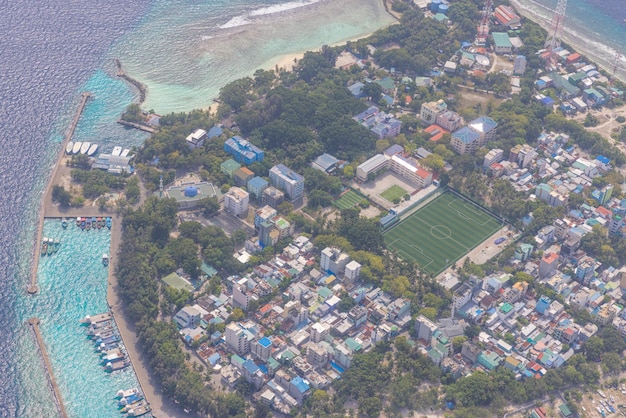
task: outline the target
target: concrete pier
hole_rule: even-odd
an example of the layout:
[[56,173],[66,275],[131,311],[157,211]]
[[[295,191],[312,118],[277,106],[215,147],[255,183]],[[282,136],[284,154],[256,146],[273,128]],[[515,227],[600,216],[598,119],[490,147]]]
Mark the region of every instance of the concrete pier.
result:
[[33,253],[33,261],[30,284],[27,289],[29,294],[34,294],[38,292],[37,279],[37,275],[38,263],[40,255],[43,229],[43,224],[46,213],[47,202],[51,199],[51,191],[54,184],[59,164],[65,152],[65,148],[67,144],[71,139],[81,116],[88,99],[91,95],[90,91],[81,93],[81,101],[72,121],[68,129],[68,131],[61,145],[57,159],[42,198],[37,230],[37,236]]
[[34,333],[39,350],[43,359],[48,379],[52,387],[60,415],[63,418],[67,418],[68,416],[64,406],[60,392],[54,377],[52,368],[45,346],[39,327],[40,320],[37,318],[31,318],[27,321]]

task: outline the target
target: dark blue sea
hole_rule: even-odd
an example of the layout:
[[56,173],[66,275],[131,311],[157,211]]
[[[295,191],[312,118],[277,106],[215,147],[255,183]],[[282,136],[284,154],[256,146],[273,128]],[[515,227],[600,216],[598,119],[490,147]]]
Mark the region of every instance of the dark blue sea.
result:
[[58,222],[46,221],[43,233],[63,240],[58,254],[41,260],[38,271],[40,294],[27,296],[25,290],[30,274],[40,200],[62,140],[83,91],[93,92],[75,132],[74,140],[97,142],[106,153],[116,144],[128,148],[141,144],[146,135],[125,129],[114,122],[125,107],[138,97],[136,92],[116,76],[112,58],[120,58],[127,72],[149,86],[146,106],[160,112],[210,106],[221,85],[262,68],[269,68],[283,56],[363,36],[392,22],[379,0],[182,0],[174,2],[162,0],[30,0],[0,0],[0,417],[53,417],[58,416],[34,339],[24,321],[33,316],[40,316],[42,333],[69,416],[118,416],[111,398],[120,385],[135,385],[133,372],[111,376],[103,373],[77,322],[80,317],[106,309],[106,270],[102,269],[101,254],[109,248],[110,236],[104,231],[81,232],[75,229],[61,230]]

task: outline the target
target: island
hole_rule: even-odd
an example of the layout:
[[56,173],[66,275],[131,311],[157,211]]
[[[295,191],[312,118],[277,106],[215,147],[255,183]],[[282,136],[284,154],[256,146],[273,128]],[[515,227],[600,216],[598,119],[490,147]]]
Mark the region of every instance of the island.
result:
[[388,5],[400,21],[365,38],[303,54],[292,68],[261,69],[220,89],[217,109],[156,116],[133,103],[121,117],[124,124],[154,131],[141,148],[93,157],[67,150],[64,185],[52,181],[51,198],[68,214],[91,202],[88,210],[114,214],[110,302],[135,368],[141,367],[140,380],[149,403],[161,394],[188,412],[203,416],[397,416],[575,416],[586,409],[614,413],[626,400],[623,380],[626,321],[622,298],[626,291],[626,201],[624,193],[624,84],[564,44],[545,48],[546,32],[505,4],[480,10],[473,0],[420,2],[394,1]]

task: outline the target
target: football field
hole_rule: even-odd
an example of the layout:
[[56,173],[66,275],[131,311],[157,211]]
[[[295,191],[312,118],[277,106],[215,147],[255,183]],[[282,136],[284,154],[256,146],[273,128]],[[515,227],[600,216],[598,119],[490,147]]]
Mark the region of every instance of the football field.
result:
[[384,237],[387,249],[396,253],[400,258],[417,262],[421,269],[430,273],[435,276],[451,265],[503,226],[502,222],[483,208],[449,191],[431,201],[384,232]]
[[366,198],[361,195],[353,190],[349,190],[343,194],[337,199],[333,200],[333,204],[341,210],[348,209],[354,207]]

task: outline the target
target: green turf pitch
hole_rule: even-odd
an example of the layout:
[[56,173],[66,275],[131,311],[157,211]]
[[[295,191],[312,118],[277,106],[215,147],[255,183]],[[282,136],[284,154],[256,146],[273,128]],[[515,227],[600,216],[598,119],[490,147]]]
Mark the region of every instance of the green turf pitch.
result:
[[417,262],[422,269],[434,275],[438,274],[502,227],[502,223],[482,208],[463,199],[448,191],[399,222],[384,233],[385,242],[388,250],[396,252],[400,258]]
[[360,203],[365,198],[352,190],[348,190],[347,192],[343,194],[340,198],[333,201],[334,205],[341,210],[342,210],[354,207]]
[[397,185],[393,185],[379,195],[388,201],[393,203],[395,199],[401,199],[408,193],[404,189]]

